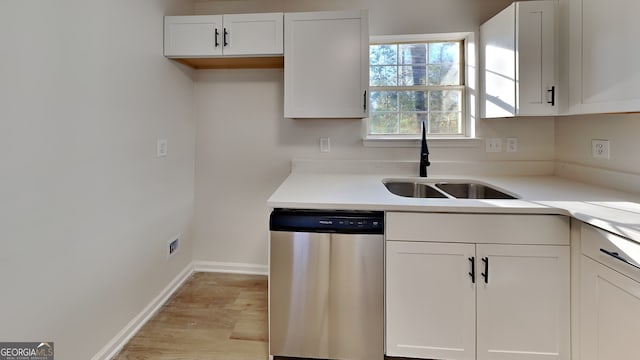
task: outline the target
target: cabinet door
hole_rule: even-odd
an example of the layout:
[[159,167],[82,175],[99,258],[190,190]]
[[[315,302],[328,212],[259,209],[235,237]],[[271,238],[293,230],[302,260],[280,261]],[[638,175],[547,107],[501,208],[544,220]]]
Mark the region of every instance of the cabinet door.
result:
[[486,118],[507,117],[516,115],[516,67],[515,28],[515,4],[512,4],[485,23],[480,26],[480,43],[482,54],[482,86],[481,115]]
[[517,83],[516,94],[518,115],[525,116],[556,115],[555,96],[556,77],[555,72],[555,1],[523,1],[516,4],[516,46],[517,50],[516,67],[516,75]]
[[283,53],[283,13],[261,13],[259,14],[246,14],[224,15],[223,41],[226,40],[226,44],[223,51],[225,55],[274,55]]
[[285,103],[284,116],[291,118],[362,118],[367,116],[366,110],[368,82],[368,17],[366,11],[340,12],[292,13],[285,14],[285,63],[284,68],[285,90]]
[[640,11],[640,3],[636,0],[570,0],[570,34],[569,55],[570,85],[569,89],[570,113],[581,113],[632,112],[640,111],[640,47],[636,46],[640,29],[640,23],[636,17]]
[[523,1],[514,3],[483,24],[480,29],[480,40],[482,55],[482,87],[481,116],[488,118],[522,116],[536,116],[553,115],[557,113],[555,103],[552,99],[555,92],[555,43],[555,1]]
[[580,320],[581,352],[578,358],[586,360],[637,359],[638,355],[637,337],[640,332],[640,283],[633,280],[585,256],[581,256],[581,315]]
[[190,57],[213,56],[222,55],[222,15],[212,15],[210,16],[165,16],[164,21],[164,55],[168,57]]
[[387,241],[386,266],[386,355],[417,358],[475,360],[475,286],[469,274],[472,270],[470,258],[474,257],[475,244],[457,244]]
[[477,248],[478,268],[479,276],[477,291],[477,360],[514,360],[561,359],[566,360],[570,359],[569,346],[569,246],[489,245],[478,244]]

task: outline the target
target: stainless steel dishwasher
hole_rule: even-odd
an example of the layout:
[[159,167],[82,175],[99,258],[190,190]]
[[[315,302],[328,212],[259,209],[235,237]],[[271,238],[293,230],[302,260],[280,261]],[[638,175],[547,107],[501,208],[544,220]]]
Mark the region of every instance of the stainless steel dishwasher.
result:
[[375,360],[384,358],[384,292],[384,216],[382,212],[348,211],[327,211],[274,209],[270,219],[270,322],[270,354],[277,358],[284,357],[356,360]]

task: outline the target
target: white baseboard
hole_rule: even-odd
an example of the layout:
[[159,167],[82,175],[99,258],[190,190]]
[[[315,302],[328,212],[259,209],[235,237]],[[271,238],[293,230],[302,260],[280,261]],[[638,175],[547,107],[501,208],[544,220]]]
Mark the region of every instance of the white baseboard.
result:
[[164,288],[159,295],[155,298],[135,317],[110,341],[95,355],[90,360],[109,360],[116,356],[128,342],[140,329],[165,303],[170,297],[191,275],[194,271],[192,262],[185,269]]
[[211,272],[232,273],[258,275],[268,275],[268,266],[264,265],[237,263],[194,261],[185,267],[185,269],[164,288],[159,295],[155,298],[133,319],[110,341],[95,355],[90,360],[109,360],[116,356],[127,343],[154,314],[157,313],[175,291],[195,272]]
[[193,261],[193,268],[195,272],[209,272],[232,273],[256,275],[268,275],[268,266],[264,265],[240,263],[219,262],[207,261]]

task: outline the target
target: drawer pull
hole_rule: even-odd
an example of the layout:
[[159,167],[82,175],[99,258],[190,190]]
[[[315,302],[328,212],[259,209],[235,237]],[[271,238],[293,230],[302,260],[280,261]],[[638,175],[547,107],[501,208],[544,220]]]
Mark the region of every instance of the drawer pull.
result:
[[485,266],[485,271],[482,273],[481,274],[484,278],[485,285],[486,284],[488,284],[489,274],[489,258],[487,257],[483,257],[481,260],[484,262]]
[[628,265],[632,266],[637,269],[640,269],[640,267],[632,263],[620,255],[616,252],[611,252],[601,248],[600,251],[618,260],[623,262]]
[[471,278],[473,284],[475,284],[475,257],[471,257],[467,259],[470,261],[471,265],[471,272],[469,272],[469,274]]

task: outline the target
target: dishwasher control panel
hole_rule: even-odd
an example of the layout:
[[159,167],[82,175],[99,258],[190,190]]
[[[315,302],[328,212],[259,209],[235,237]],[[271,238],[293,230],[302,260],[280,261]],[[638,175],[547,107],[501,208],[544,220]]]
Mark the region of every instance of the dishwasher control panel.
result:
[[310,210],[288,209],[276,209],[271,213],[270,224],[270,230],[275,231],[289,231],[322,232],[345,233],[379,234],[383,234],[384,230],[384,213],[380,211],[354,211],[332,210]]

